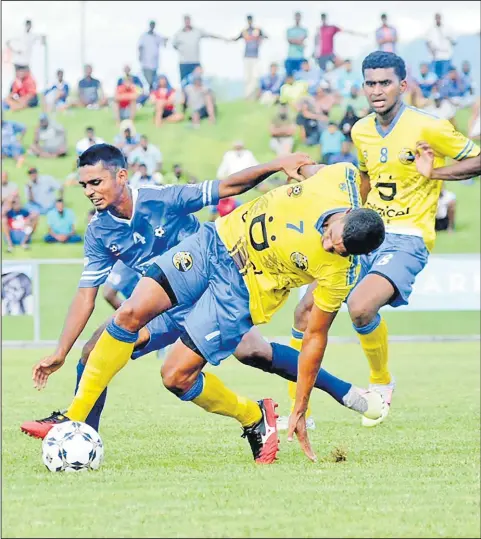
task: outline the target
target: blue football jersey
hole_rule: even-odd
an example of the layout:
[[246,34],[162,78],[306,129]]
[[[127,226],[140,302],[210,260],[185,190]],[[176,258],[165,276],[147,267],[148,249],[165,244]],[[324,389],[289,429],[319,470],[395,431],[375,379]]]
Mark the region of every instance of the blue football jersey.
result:
[[206,206],[218,204],[219,198],[219,180],[215,180],[193,185],[148,186],[132,189],[133,205],[133,214],[130,220],[115,216],[107,210],[96,213],[89,223],[85,236],[84,253],[84,269],[80,278],[79,287],[97,287],[104,283],[115,263],[119,260],[140,274],[148,267],[152,258],[162,254],[199,229],[200,224],[197,218],[191,214]]

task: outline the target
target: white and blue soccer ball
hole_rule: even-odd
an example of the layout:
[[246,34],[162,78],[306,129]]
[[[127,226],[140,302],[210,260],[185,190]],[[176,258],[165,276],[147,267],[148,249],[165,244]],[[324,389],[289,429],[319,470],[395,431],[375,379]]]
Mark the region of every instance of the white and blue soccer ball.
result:
[[101,439],[97,431],[85,423],[76,421],[70,421],[54,425],[42,442],[42,460],[46,467],[52,472],[76,472],[92,470],[98,470],[102,463],[104,456],[104,447]]

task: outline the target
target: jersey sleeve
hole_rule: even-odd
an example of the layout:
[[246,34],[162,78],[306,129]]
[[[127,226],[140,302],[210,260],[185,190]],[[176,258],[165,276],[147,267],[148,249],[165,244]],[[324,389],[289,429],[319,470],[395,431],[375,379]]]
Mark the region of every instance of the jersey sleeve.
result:
[[313,292],[314,301],[315,305],[324,312],[336,312],[341,308],[342,304],[346,299],[355,282],[357,273],[357,261],[355,260],[348,269],[339,269],[336,271],[330,271],[326,274],[325,272],[317,277],[318,285]]
[[424,130],[424,138],[432,147],[437,153],[444,157],[449,157],[455,160],[460,161],[466,158],[478,156],[480,152],[480,148],[472,141],[464,135],[455,129],[453,125],[447,120],[439,120],[434,122]]
[[174,186],[171,187],[175,205],[182,211],[186,213],[192,213],[197,211],[206,206],[217,205],[219,201],[219,180],[213,180],[209,181],[206,181],[199,184]]
[[85,235],[84,254],[84,267],[79,284],[79,288],[94,288],[98,287],[105,282],[115,262],[114,258],[106,248],[102,246],[100,242],[94,238],[90,224]]

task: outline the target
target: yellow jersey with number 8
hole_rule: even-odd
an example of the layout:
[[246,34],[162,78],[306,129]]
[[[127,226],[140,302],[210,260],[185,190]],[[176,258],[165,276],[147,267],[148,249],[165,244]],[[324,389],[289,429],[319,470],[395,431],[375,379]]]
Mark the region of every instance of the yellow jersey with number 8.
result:
[[323,225],[329,215],[360,207],[359,172],[353,165],[346,163],[323,167],[314,175],[301,183],[281,186],[256,199],[241,206],[226,216],[216,220],[217,232],[239,269],[249,292],[250,311],[254,324],[266,323],[287,299],[291,289],[310,283],[316,279],[319,284],[314,292],[314,301],[319,308],[327,312],[338,311],[355,282],[358,274],[358,257],[343,257],[325,251],[322,245]]
[[480,154],[480,148],[462,134],[457,131],[449,121],[436,118],[415,108],[403,105],[389,128],[384,133],[378,124],[374,113],[360,120],[353,126],[351,134],[358,153],[359,169],[369,174],[371,187],[365,206],[378,212],[385,222],[386,232],[422,236],[427,248],[431,251],[435,238],[435,215],[442,185],[441,181],[428,179],[417,172],[415,161],[415,148],[418,141],[425,140],[435,151],[434,169],[444,166],[446,156],[459,161]]

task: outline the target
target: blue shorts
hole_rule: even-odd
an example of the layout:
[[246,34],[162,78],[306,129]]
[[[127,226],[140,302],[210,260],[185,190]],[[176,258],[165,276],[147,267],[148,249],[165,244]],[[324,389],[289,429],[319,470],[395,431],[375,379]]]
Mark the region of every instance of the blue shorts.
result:
[[422,238],[415,236],[386,233],[385,240],[379,248],[371,253],[360,257],[361,268],[358,283],[368,274],[378,274],[386,278],[397,291],[389,303],[393,307],[407,305],[416,276],[420,273],[427,263],[429,254]]
[[25,154],[25,150],[20,143],[13,143],[11,144],[2,144],[2,149],[1,149],[3,158],[4,157],[11,158],[15,158],[20,156],[21,155]]
[[204,358],[213,365],[217,365],[233,353],[245,333],[249,331],[253,325],[249,308],[249,293],[238,270],[223,243],[220,239],[213,222],[202,225],[197,233],[187,238],[175,247],[152,261],[163,271],[177,299],[176,310],[170,309],[167,314],[181,327],[194,343]]
[[127,299],[131,296],[135,287],[140,279],[140,275],[135,271],[127,266],[121,261],[117,261],[111,271],[106,281],[113,289],[119,292]]

